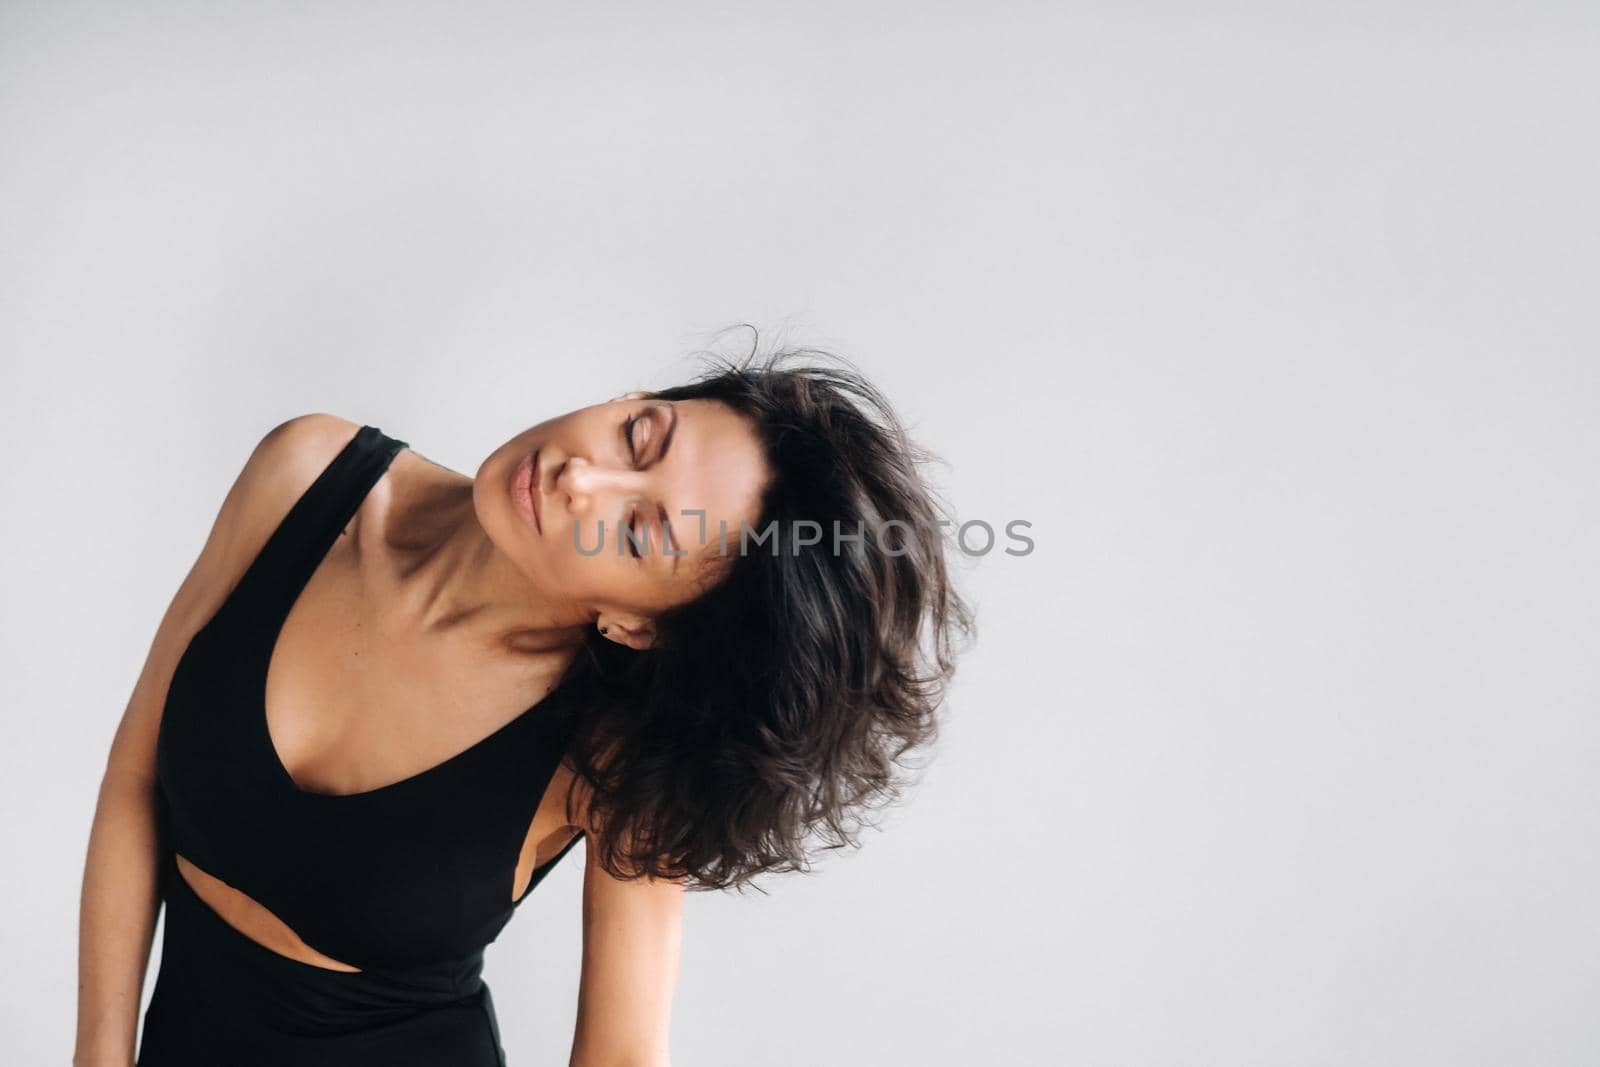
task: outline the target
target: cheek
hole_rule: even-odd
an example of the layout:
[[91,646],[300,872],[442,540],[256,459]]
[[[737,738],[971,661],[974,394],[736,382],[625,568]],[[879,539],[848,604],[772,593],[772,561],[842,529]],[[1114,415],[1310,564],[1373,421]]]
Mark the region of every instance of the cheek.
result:
[[549,555],[549,568],[553,582],[566,590],[581,594],[601,594],[622,589],[637,589],[641,578],[633,561],[628,556],[618,557],[609,529],[599,551],[595,551],[595,537],[592,529],[582,542],[582,550],[574,543],[570,530]]

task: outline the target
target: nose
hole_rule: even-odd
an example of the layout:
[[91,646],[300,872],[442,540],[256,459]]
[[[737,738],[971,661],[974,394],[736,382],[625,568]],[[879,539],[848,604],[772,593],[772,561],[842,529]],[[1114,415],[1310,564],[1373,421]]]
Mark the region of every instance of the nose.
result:
[[555,480],[556,492],[567,494],[569,509],[579,515],[591,508],[596,500],[612,494],[629,494],[638,491],[642,472],[592,463],[580,456],[571,456],[561,467]]

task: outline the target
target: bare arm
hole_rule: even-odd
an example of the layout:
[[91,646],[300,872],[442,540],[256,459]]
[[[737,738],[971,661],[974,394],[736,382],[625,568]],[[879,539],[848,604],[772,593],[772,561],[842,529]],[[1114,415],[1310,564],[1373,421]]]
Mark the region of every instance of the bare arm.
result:
[[350,424],[318,413],[285,422],[263,437],[228,493],[199,556],[166,610],[111,744],[90,831],[80,898],[77,1019],[74,1067],[128,1067],[134,1062],[139,1006],[158,911],[160,846],[156,817],[156,737],[175,665],[192,636],[215,612],[292,502],[300,474],[292,461],[296,442],[311,434],[339,434]]
[[73,1063],[79,1067],[132,1065],[140,996],[159,905],[155,777],[155,739],[160,710],[179,650],[199,624],[193,617],[210,565],[200,561],[186,578],[163,619],[111,745],[91,827],[80,898],[77,1035]]
[[576,1031],[569,1067],[669,1067],[669,1023],[681,952],[683,885],[675,881],[642,879],[630,882],[615,879],[601,869],[588,850],[583,895],[583,954]]

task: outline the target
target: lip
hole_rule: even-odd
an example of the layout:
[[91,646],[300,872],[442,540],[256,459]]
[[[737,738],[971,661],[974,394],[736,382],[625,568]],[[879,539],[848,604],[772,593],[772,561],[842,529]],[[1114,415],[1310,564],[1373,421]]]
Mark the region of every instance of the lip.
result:
[[512,496],[515,507],[536,530],[542,534],[542,495],[539,490],[539,449],[522,459],[512,477]]

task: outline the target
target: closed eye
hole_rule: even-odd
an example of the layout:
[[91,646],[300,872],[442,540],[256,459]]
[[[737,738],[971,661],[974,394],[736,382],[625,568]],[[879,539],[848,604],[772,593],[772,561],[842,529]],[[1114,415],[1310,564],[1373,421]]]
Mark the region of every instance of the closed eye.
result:
[[630,536],[624,538],[627,543],[628,552],[637,559],[642,559],[642,556],[638,550],[637,546],[639,538],[637,522],[639,513],[635,512],[630,517],[629,528]]
[[648,409],[644,414],[632,415],[623,422],[623,433],[627,446],[630,459],[636,466],[639,461],[639,446],[636,440],[635,426],[643,421],[646,432],[652,428],[648,420],[649,413]]

